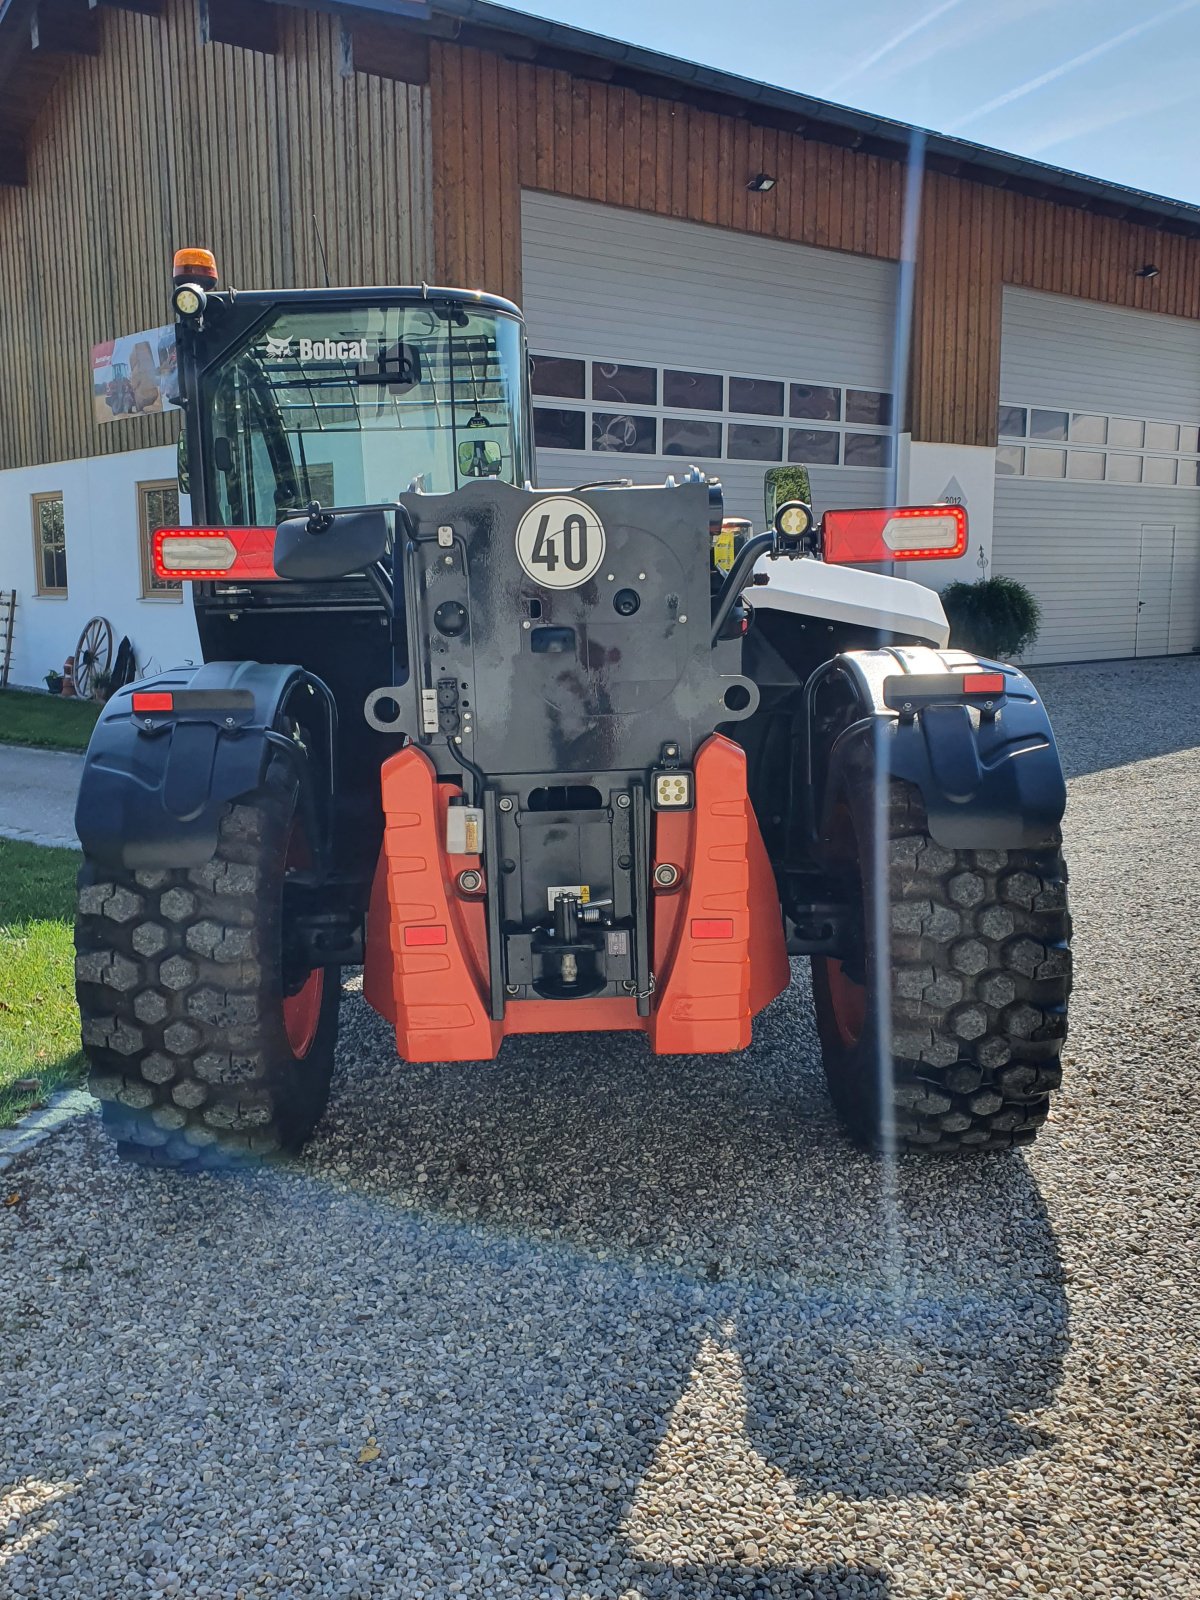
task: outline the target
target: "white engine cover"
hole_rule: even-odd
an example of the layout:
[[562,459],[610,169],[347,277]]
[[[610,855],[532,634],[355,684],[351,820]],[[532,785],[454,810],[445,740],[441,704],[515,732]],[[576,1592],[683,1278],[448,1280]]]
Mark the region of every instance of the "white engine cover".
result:
[[892,632],[926,641],[936,648],[944,648],[951,632],[938,594],[922,584],[862,569],[826,563],[812,556],[795,559],[764,557],[756,564],[755,574],[767,574],[768,583],[746,589],[746,600],[756,608],[770,608],[805,616]]

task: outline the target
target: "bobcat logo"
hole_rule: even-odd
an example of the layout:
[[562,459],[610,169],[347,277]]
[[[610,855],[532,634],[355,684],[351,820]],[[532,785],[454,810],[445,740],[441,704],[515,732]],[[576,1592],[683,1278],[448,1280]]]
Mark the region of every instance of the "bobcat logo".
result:
[[265,354],[270,359],[280,359],[290,356],[292,352],[292,340],[290,336],[278,338],[267,335],[266,339]]

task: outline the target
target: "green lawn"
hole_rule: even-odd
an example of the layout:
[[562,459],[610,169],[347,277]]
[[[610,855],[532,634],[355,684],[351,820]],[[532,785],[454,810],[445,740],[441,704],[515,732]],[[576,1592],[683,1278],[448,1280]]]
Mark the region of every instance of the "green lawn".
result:
[[0,742],[71,751],[84,751],[101,708],[96,702],[70,699],[18,690],[0,691]]
[[[4,1126],[66,1082],[78,1079],[83,1065],[79,1052],[79,1026],[74,994],[72,925],[76,874],[81,858],[75,851],[45,848],[0,838],[0,1126]],[[40,1079],[38,1094],[16,1093],[11,1085],[26,1076]]]

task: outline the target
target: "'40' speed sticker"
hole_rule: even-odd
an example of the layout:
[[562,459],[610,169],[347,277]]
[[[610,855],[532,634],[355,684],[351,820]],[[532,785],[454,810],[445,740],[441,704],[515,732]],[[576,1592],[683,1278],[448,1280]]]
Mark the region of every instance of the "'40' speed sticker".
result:
[[603,525],[595,511],[581,501],[569,496],[557,496],[540,501],[523,516],[516,532],[516,554],[524,572],[540,586],[564,589],[579,586],[594,575],[604,559],[606,538]]

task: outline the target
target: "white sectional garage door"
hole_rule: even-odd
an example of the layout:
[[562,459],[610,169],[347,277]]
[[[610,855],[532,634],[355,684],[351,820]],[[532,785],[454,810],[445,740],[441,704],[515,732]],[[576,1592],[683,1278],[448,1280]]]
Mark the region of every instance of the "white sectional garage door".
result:
[[553,487],[615,477],[655,483],[694,464],[724,481],[727,511],[763,521],[765,468],[791,459],[810,466],[817,508],[880,504],[887,499],[893,456],[892,347],[896,277],[895,264],[767,240],[696,224],[534,193],[523,195],[524,306],[534,358],[535,423],[540,483]]
[[993,570],[1019,579],[1035,590],[1043,609],[1042,633],[1029,658],[1044,662],[1188,653],[1200,642],[1200,324],[1187,320],[1112,308],[1032,291],[1005,290]]

